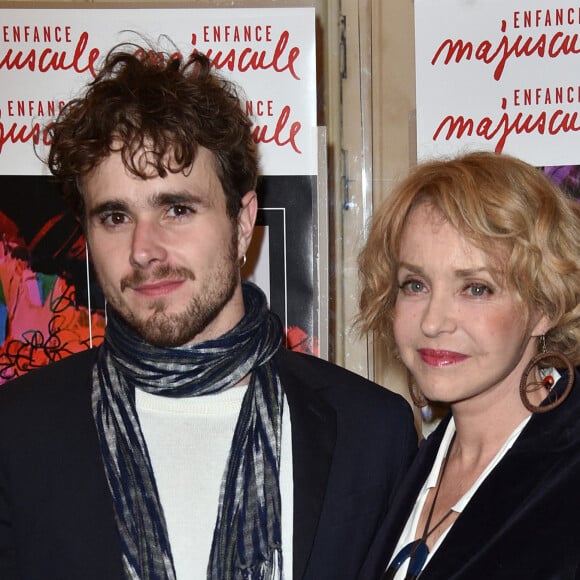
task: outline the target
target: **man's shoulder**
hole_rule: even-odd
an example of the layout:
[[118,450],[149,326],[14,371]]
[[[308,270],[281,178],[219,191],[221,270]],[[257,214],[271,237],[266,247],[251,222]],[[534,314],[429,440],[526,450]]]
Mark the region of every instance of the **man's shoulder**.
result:
[[362,376],[336,364],[315,356],[286,349],[281,349],[276,355],[276,361],[281,374],[303,383],[316,390],[325,390],[329,388],[363,389],[369,393],[379,393],[398,398],[395,394]]
[[300,393],[309,392],[326,400],[336,407],[347,407],[354,411],[357,407],[362,410],[375,409],[381,412],[385,411],[410,413],[409,405],[403,397],[351,371],[320,358],[310,355],[282,349],[275,355],[283,386],[286,391],[291,390],[300,397]]
[[89,385],[92,368],[96,359],[97,349],[92,349],[73,354],[61,360],[31,371],[0,386],[0,409],[5,409],[12,404],[26,404],[32,401],[54,400],[64,396],[68,396],[71,390],[80,390],[84,384]]

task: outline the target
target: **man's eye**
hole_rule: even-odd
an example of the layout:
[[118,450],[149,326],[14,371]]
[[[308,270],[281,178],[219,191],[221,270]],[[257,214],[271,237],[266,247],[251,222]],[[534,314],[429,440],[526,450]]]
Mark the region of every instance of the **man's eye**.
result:
[[182,205],[177,205],[170,207],[168,211],[168,215],[172,217],[181,217],[189,215],[193,212],[192,208]]
[[117,212],[113,212],[111,213],[105,214],[101,216],[101,223],[108,225],[112,225],[112,226],[124,224],[127,220],[127,216],[125,214]]

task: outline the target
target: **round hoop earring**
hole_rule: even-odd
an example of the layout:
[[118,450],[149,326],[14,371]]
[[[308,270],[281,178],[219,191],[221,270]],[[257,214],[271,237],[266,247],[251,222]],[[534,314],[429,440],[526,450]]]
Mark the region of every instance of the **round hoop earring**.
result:
[[241,257],[240,261],[240,265],[239,266],[241,270],[246,264],[247,260],[247,258],[245,254]]
[[417,386],[415,382],[414,378],[409,370],[407,370],[407,384],[410,396],[413,402],[416,407],[421,408],[428,406],[428,401],[420,391]]
[[[542,413],[547,412],[557,407],[567,398],[571,391],[574,380],[574,369],[572,363],[564,354],[553,350],[537,353],[530,361],[525,369],[520,382],[520,396],[523,404],[531,413]],[[549,398],[554,384],[551,375],[546,376],[543,380],[537,381],[531,381],[528,385],[528,378],[531,373],[539,362],[547,359],[554,359],[562,361],[568,372],[568,378],[567,383],[561,395],[547,403],[538,406],[533,404],[529,401],[528,394],[538,390],[543,387],[549,388]]]

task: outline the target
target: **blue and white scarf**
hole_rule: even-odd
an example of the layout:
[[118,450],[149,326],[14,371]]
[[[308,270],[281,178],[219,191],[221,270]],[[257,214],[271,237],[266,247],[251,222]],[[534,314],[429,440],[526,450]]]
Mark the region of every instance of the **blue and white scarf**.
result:
[[280,450],[283,394],[278,374],[272,359],[281,344],[282,328],[279,319],[268,310],[264,294],[255,285],[243,283],[245,315],[235,328],[218,339],[178,348],[158,348],[146,343],[113,312],[109,313],[105,337],[93,373],[93,411],[106,473],[114,504],[116,520],[121,541],[124,567],[128,578],[143,580],[174,580],[175,572],[164,517],[147,448],[135,408],[135,387],[154,394],[173,397],[201,396],[231,388],[251,372],[251,380],[243,400],[221,486],[220,502],[206,578],[213,580],[259,579],[268,580],[282,577],[280,470]]

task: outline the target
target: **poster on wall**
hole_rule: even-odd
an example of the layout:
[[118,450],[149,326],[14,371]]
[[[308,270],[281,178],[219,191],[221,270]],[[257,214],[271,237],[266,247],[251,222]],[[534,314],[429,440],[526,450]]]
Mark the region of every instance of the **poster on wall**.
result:
[[64,105],[90,81],[107,51],[119,42],[149,42],[186,56],[196,50],[207,54],[218,71],[241,86],[243,104],[253,123],[253,135],[260,153],[261,175],[257,189],[260,207],[254,240],[242,275],[263,287],[271,306],[285,324],[287,346],[318,355],[317,322],[321,298],[315,291],[316,221],[318,158],[316,117],[315,14],[313,8],[208,9],[92,8],[0,8],[0,383],[75,352],[101,343],[105,331],[104,302],[88,261],[82,231],[59,195],[58,188],[42,161],[48,146],[46,127]]
[[475,149],[509,153],[540,167],[573,166],[580,164],[580,83],[577,76],[580,63],[580,6],[574,2],[553,0],[415,0],[415,15],[417,111],[417,149],[419,159],[450,155]]

